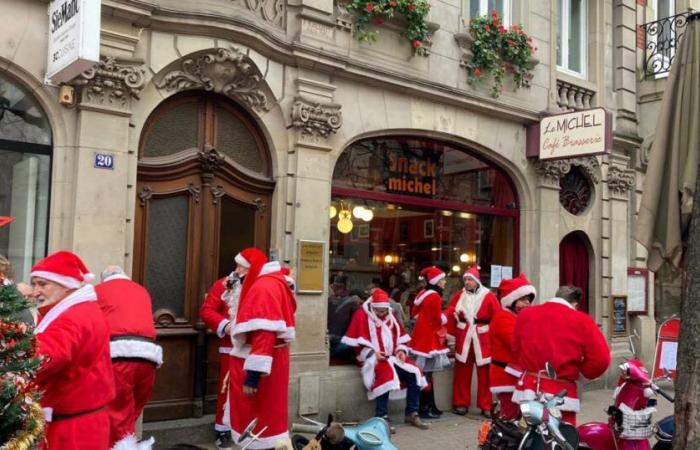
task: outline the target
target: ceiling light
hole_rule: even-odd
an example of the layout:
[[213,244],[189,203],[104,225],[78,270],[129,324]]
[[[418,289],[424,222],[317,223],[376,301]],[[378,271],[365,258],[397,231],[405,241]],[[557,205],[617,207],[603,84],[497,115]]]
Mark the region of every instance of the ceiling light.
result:
[[332,219],[336,216],[337,212],[337,208],[331,204],[329,214],[330,215],[330,219]]
[[353,229],[353,225],[352,221],[348,218],[343,218],[339,220],[337,224],[337,228],[341,233],[346,234],[350,233]]

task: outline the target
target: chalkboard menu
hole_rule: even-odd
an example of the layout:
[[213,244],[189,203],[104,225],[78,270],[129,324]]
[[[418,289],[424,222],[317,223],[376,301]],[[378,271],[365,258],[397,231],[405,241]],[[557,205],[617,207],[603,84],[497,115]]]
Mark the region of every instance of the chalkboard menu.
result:
[[611,314],[612,320],[612,336],[627,336],[628,332],[627,317],[627,296],[613,296],[612,298],[612,310]]

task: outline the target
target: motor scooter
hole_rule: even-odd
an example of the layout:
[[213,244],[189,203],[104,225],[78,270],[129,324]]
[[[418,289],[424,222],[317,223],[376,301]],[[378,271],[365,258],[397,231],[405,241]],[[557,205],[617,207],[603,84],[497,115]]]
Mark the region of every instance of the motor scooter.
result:
[[383,419],[378,417],[372,418],[360,424],[342,424],[333,421],[333,416],[329,415],[326,425],[308,418],[301,417],[311,425],[301,424],[292,424],[292,432],[310,432],[315,433],[315,437],[310,440],[298,434],[292,436],[292,447],[296,450],[398,450],[391,441],[389,424]]

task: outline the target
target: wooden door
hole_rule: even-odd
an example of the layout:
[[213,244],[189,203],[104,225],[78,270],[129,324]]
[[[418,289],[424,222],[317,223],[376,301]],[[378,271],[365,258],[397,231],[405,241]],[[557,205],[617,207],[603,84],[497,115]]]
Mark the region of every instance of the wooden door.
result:
[[145,285],[152,297],[158,340],[164,351],[164,364],[158,372],[153,396],[145,411],[146,421],[199,416],[210,410],[211,399],[215,394],[215,381],[218,368],[215,339],[200,320],[198,312],[207,290],[216,279],[232,270],[234,255],[243,248],[253,245],[266,251],[269,246],[270,204],[274,183],[270,177],[269,158],[258,129],[244,112],[224,98],[203,93],[191,93],[168,100],[152,114],[142,134],[137,183],[133,275],[135,280]]

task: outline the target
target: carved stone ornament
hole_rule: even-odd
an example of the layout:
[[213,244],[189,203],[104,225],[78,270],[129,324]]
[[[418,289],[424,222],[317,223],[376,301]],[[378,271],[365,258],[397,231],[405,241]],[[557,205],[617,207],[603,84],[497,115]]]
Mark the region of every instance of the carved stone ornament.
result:
[[248,56],[235,48],[217,48],[193,53],[178,61],[176,67],[166,73],[163,77],[156,80],[155,85],[159,88],[171,91],[181,91],[191,89],[202,89],[222,94],[242,102],[256,110],[268,111],[271,107],[268,103],[268,95],[264,92],[267,88],[263,76],[257,67]]
[[342,126],[342,119],[341,106],[336,104],[328,103],[320,103],[312,102],[297,96],[292,109],[292,125],[301,130],[302,134],[313,135],[317,135],[326,138],[331,134],[336,132]]
[[145,206],[147,202],[152,198],[153,192],[152,188],[149,186],[144,186],[138,195],[139,197],[141,206]]
[[198,153],[198,158],[202,171],[206,173],[212,173],[217,170],[224,160],[224,158],[217,150],[210,146],[206,146],[204,151]]
[[139,94],[145,83],[145,71],[141,65],[128,64],[111,57],[103,57],[94,67],[82,73],[72,84],[83,86],[83,101],[101,105],[114,104],[123,108],[127,106],[127,102],[132,98],[139,99]]
[[572,165],[579,166],[591,180],[596,185],[600,180],[600,165],[596,157],[592,156],[582,157],[569,159],[547,160],[540,160],[535,163],[535,169],[542,181],[547,184],[555,186],[559,186],[559,180],[570,171]]
[[635,185],[635,174],[633,170],[624,169],[611,165],[608,169],[607,180],[608,188],[611,193],[616,195],[623,196]]
[[[263,19],[264,21],[280,28],[284,28],[284,25],[286,1],[282,0],[244,0],[245,7],[254,13],[259,17]],[[233,1],[238,2],[238,0]]]

